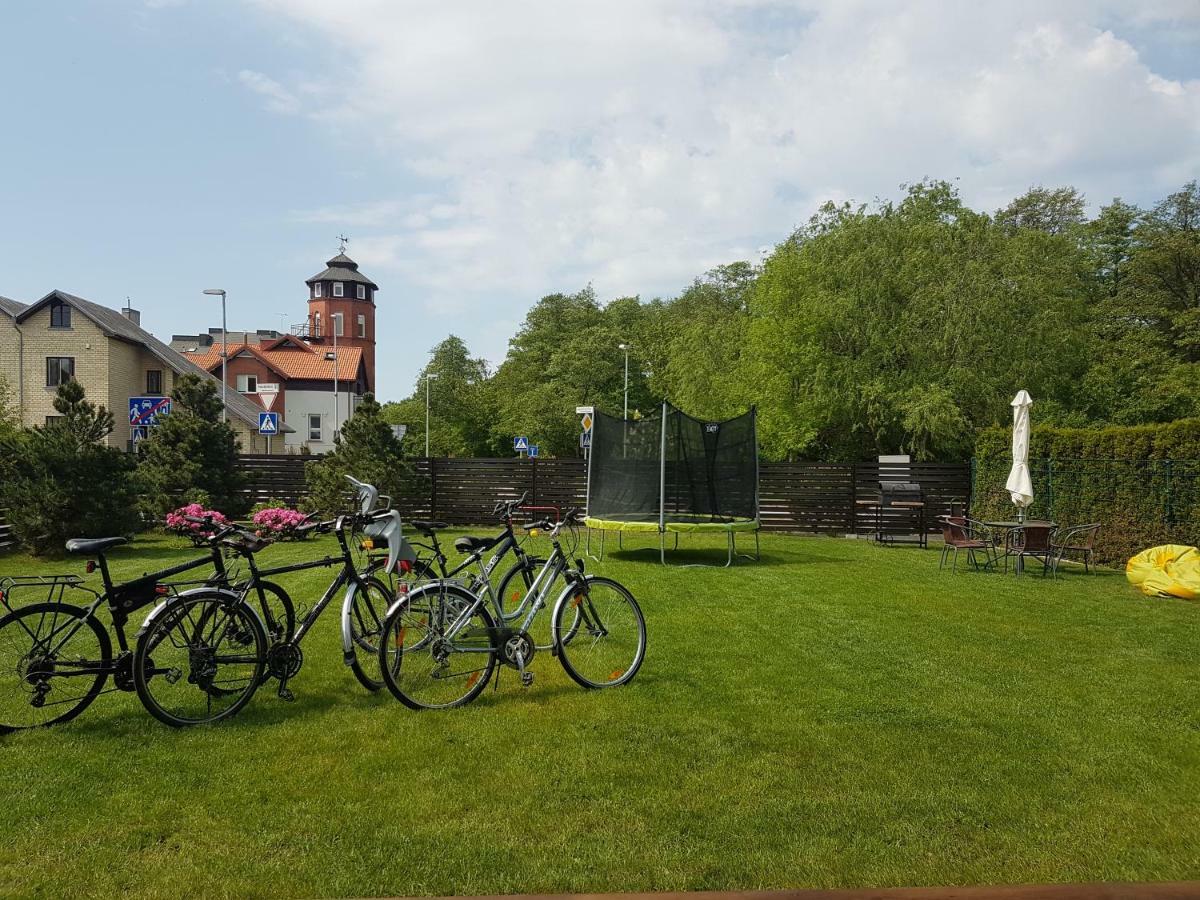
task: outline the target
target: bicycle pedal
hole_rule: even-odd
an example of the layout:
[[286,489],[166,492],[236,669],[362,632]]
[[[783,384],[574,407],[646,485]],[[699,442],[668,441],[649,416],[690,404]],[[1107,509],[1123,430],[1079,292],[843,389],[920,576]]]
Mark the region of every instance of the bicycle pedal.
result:
[[281,685],[277,693],[278,698],[286,702],[294,702],[295,696],[291,690]]
[[534,679],[534,674],[531,672],[524,672],[520,675],[522,686],[526,688],[530,687],[533,683]]

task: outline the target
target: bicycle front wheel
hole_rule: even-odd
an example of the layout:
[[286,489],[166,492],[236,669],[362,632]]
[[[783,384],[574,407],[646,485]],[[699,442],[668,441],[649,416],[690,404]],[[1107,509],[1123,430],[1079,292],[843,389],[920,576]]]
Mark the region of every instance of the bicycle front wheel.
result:
[[[397,603],[385,621],[379,655],[383,680],[393,695],[411,709],[440,709],[464,705],[477,697],[486,686],[496,666],[495,633],[494,621],[484,605],[464,589],[435,584],[419,589]],[[471,606],[478,606],[466,621],[458,622]]]
[[582,686],[589,689],[611,687],[627,683],[635,676],[644,659],[646,644],[646,627],[640,607],[628,589],[614,580],[596,576],[588,576],[580,583],[574,585],[560,599],[553,612],[552,634],[561,664],[569,676]]
[[247,704],[263,679],[268,641],[257,614],[248,604],[222,592],[182,596],[174,599],[140,636],[134,660],[134,679],[138,696],[151,714],[173,728],[214,722],[233,716]]
[[348,621],[353,658],[350,665],[355,676],[362,686],[372,692],[378,691],[384,684],[380,671],[379,649],[384,617],[393,598],[387,586],[378,578],[372,577],[364,580],[361,586],[357,587],[350,605]]
[[112,663],[110,638],[102,625],[85,610],[71,605],[51,602],[30,604],[0,618],[0,734],[28,728],[50,726],[74,719],[101,693]]

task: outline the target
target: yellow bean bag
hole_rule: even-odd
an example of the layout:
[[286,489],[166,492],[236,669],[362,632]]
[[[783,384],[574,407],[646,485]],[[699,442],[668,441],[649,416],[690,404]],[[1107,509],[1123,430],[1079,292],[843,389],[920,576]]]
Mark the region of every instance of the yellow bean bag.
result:
[[1188,599],[1200,599],[1200,548],[1182,545],[1163,545],[1148,549],[1129,559],[1126,568],[1127,579],[1148,596],[1170,596]]

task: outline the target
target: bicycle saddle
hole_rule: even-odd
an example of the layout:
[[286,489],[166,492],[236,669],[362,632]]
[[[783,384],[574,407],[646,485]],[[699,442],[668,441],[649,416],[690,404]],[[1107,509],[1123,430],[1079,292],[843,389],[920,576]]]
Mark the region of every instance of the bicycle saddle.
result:
[[454,545],[456,550],[461,553],[472,553],[485,551],[494,545],[500,538],[494,537],[489,538],[473,536],[464,536],[456,539]]
[[124,537],[93,538],[95,539],[81,538],[69,539],[65,545],[66,552],[74,554],[89,554],[101,552],[111,547],[127,543],[128,539]]
[[412,520],[408,522],[411,527],[425,535],[430,536],[437,530],[444,529],[449,527],[448,523],[438,521],[416,520]]

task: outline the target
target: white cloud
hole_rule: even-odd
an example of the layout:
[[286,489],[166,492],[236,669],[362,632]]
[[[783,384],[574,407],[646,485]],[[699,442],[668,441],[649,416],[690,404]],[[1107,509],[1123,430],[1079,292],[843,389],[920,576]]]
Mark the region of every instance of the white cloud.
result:
[[284,114],[294,114],[300,112],[301,104],[297,96],[275,80],[262,73],[248,69],[244,69],[238,72],[238,80],[249,89],[264,98],[267,109],[273,112]]
[[992,209],[1033,184],[1074,183],[1093,200],[1160,196],[1200,168],[1200,80],[1180,81],[1156,72],[1124,35],[1126,28],[1177,34],[1200,24],[1200,4],[1187,0],[1142,3],[1016,0],[1002,4],[943,2],[643,0],[528,0],[519,4],[373,0],[252,0],[269,16],[309,30],[329,52],[308,58],[321,91],[287,88],[262,73],[245,70],[238,77],[279,113],[307,109],[320,126],[348,123],[373,136],[379,155],[429,184],[427,195],[404,198],[383,181],[378,202],[356,207],[329,206],[300,217],[362,228],[353,245],[361,261],[399,273],[454,315],[500,291],[526,297],[593,282],[600,297],[671,292],[712,264],[758,256],[757,247],[780,240],[824,199],[871,199],[926,175],[957,179],[968,201]]

